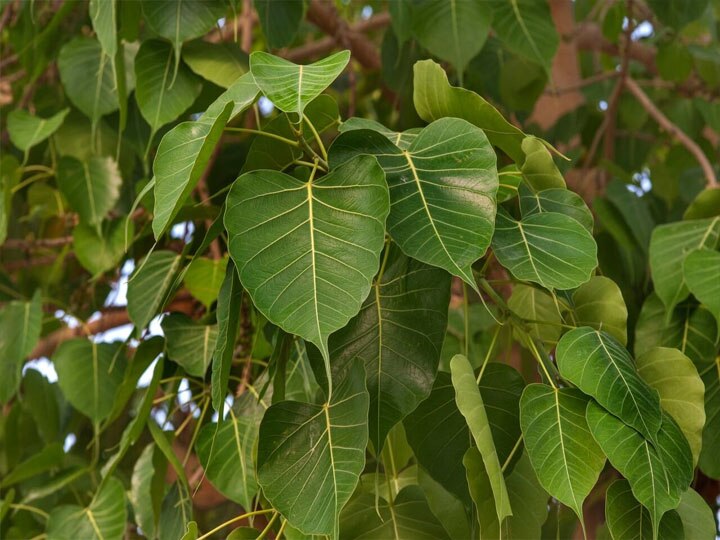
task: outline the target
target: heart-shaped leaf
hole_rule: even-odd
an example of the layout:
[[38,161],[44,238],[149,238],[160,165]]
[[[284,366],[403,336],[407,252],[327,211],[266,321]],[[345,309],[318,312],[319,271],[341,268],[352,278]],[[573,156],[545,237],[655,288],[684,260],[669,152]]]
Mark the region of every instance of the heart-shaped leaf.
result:
[[640,432],[649,440],[654,440],[661,423],[661,413],[659,395],[637,373],[633,360],[625,348],[610,335],[587,327],[581,327],[570,331],[561,338],[556,350],[557,363],[561,376],[575,385],[585,393],[593,397],[606,409]]
[[384,243],[384,225],[389,209],[389,197],[382,170],[373,157],[360,156],[317,179],[304,182],[286,174],[274,171],[255,171],[243,174],[234,184],[228,196],[225,223],[229,236],[229,251],[238,269],[240,279],[256,306],[269,320],[289,333],[298,335],[316,345],[329,362],[327,336],[345,325],[359,310],[370,290],[372,280],[379,266],[379,256]]
[[[125,233],[126,221],[123,219],[110,222],[106,221],[102,223],[99,235],[96,228],[89,225],[79,224],[73,229],[73,243],[76,256],[81,265],[94,276],[101,274],[117,265],[125,252]],[[134,223],[131,219],[127,224],[129,237],[132,237],[134,230]]]
[[698,300],[704,304],[715,317],[720,328],[720,278],[720,252],[706,249],[699,249],[688,254],[683,264],[684,279],[690,291]]
[[98,225],[113,207],[119,198],[122,181],[117,165],[112,158],[95,156],[83,162],[69,156],[64,156],[59,160],[57,178],[60,189],[67,199],[73,209],[77,211],[82,222],[91,225]]
[[312,64],[306,65],[299,65],[264,52],[258,51],[251,54],[250,59],[250,70],[258,86],[265,96],[280,110],[287,113],[295,113],[299,117],[294,121],[299,122],[307,105],[321,94],[340,74],[345,68],[350,58],[350,51],[341,51]]
[[580,326],[587,326],[604,331],[611,335],[623,345],[627,345],[627,324],[628,312],[620,289],[614,281],[604,276],[593,276],[589,281],[576,289],[573,293],[572,298],[576,324]]
[[460,277],[473,288],[477,288],[471,267],[472,263],[483,256],[492,239],[498,182],[495,154],[483,132],[466,121],[454,118],[444,118],[429,125],[403,150],[378,132],[365,130],[352,130],[341,135],[331,148],[331,163],[341,163],[356,155],[366,153],[375,155],[385,172],[390,191],[392,206],[387,230],[405,253],[428,264],[443,268]]
[[218,332],[217,325],[204,325],[196,323],[186,315],[179,313],[174,313],[163,318],[161,326],[167,341],[167,351],[169,358],[177,363],[190,375],[203,378],[211,360],[216,343]]
[[597,264],[597,246],[592,236],[581,224],[571,217],[553,212],[543,212],[526,217],[519,221],[514,220],[504,209],[500,208],[497,214],[494,237],[492,242],[493,250],[499,262],[513,274],[517,279],[531,281],[550,289],[567,289],[574,288],[588,281]]
[[228,259],[224,258],[215,260],[203,257],[198,257],[192,261],[184,275],[184,283],[189,292],[196,298],[209,308],[212,303],[217,299],[226,271]]
[[367,419],[369,399],[365,385],[365,374],[360,362],[356,361],[336,384],[330,401],[320,405],[288,401],[273,404],[265,413],[260,428],[257,462],[258,480],[265,496],[273,506],[286,517],[289,523],[305,534],[321,534],[337,536],[339,514],[354,491],[365,463],[364,456],[368,438]]
[[10,139],[17,148],[26,152],[32,147],[38,144],[46,139],[56,131],[62,124],[70,109],[66,108],[48,118],[43,118],[35,116],[24,110],[18,109],[11,111],[7,116],[7,128]]
[[562,175],[557,167],[549,150],[544,142],[536,137],[532,136],[527,136],[522,140],[521,147],[524,154],[520,167],[524,180],[533,189],[539,191],[551,189],[566,189],[566,184]]
[[228,88],[237,81],[239,77],[247,73],[249,69],[249,57],[240,47],[238,43],[232,42],[213,43],[201,40],[195,40],[184,45],[182,53],[183,60],[193,72],[207,80],[223,88]]
[[[650,514],[646,508],[641,505],[633,495],[630,485],[627,480],[621,479],[613,482],[606,491],[605,510],[606,522],[613,539],[653,540],[653,528]],[[660,523],[659,538],[687,538],[684,534],[683,525],[678,514],[673,510],[664,515]]]
[[538,287],[520,283],[513,286],[512,293],[507,303],[509,308],[517,315],[526,320],[535,322],[527,322],[527,328],[533,337],[551,343],[557,342],[562,332],[562,319],[556,303],[552,296]]

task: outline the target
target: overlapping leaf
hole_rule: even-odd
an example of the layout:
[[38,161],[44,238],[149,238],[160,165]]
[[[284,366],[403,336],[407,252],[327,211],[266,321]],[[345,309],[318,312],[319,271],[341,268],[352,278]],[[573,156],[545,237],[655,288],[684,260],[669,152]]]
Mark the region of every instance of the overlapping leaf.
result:
[[514,286],[512,293],[507,303],[509,308],[518,316],[528,321],[527,326],[532,336],[541,340],[553,343],[557,342],[562,332],[562,318],[554,299],[547,293],[537,287],[520,283]]
[[685,540],[701,540],[712,539],[716,533],[716,524],[712,509],[708,505],[701,495],[693,489],[689,489],[682,495],[680,504],[676,510],[682,522],[684,535]]
[[4,328],[0,336],[0,403],[7,403],[18,389],[23,360],[32,350],[40,336],[42,319],[42,308],[40,291],[37,291],[30,302],[14,301],[7,303],[0,311],[0,327]]
[[270,0],[254,0],[254,4],[257,11],[261,26],[269,48],[278,48],[285,47],[291,44],[294,39],[304,15],[305,9],[305,2],[302,0],[291,0],[283,2],[278,2]]
[[70,109],[66,108],[48,118],[43,118],[35,116],[24,110],[20,109],[13,110],[7,116],[7,130],[11,141],[18,148],[26,152],[32,147],[38,144],[46,139],[56,131],[62,124]]
[[128,283],[128,290],[127,295],[129,316],[137,328],[144,329],[163,306],[167,299],[174,276],[178,269],[182,258],[176,253],[169,251],[156,251],[151,253],[141,263],[140,267],[132,274]]
[[519,189],[519,200],[521,212],[524,217],[543,212],[554,212],[566,215],[575,219],[586,228],[592,234],[594,220],[592,214],[583,200],[579,195],[567,189],[559,188],[544,189],[540,191],[533,191],[524,184],[520,184]]
[[715,317],[720,328],[720,252],[706,249],[699,249],[688,254],[683,264],[683,273],[685,281],[690,291]]
[[83,162],[68,156],[64,156],[59,160],[57,178],[60,189],[70,204],[78,213],[82,222],[93,225],[98,225],[116,203],[119,197],[122,180],[116,163],[112,158],[95,156]]
[[184,275],[184,283],[189,292],[197,299],[201,301],[208,308],[217,299],[226,271],[228,259],[224,258],[215,260],[210,258],[198,257],[192,261]]
[[518,162],[522,174],[525,181],[532,188],[537,191],[553,189],[565,189],[566,185],[563,177],[555,163],[549,150],[545,143],[536,137],[532,136],[527,136],[522,140],[521,147],[523,154],[523,160]]
[[201,40],[195,40],[184,45],[182,53],[183,60],[193,72],[207,80],[224,88],[229,88],[241,76],[248,72],[249,66],[249,58],[236,42],[213,43]]
[[700,469],[707,475],[714,478],[720,478],[720,464],[718,459],[717,450],[720,446],[720,355],[711,361],[697,365],[699,374],[705,384],[705,401],[704,405],[706,416],[706,421],[703,433],[702,449],[699,462]]
[[206,325],[198,324],[185,314],[175,313],[163,318],[161,325],[167,340],[167,351],[169,358],[181,366],[190,375],[198,377],[204,377],[213,355],[219,330],[216,325]]
[[623,345],[627,345],[627,324],[628,312],[621,291],[615,282],[604,276],[593,276],[588,282],[582,285],[573,293],[572,298],[576,324],[580,326],[588,326],[606,332],[615,338]]

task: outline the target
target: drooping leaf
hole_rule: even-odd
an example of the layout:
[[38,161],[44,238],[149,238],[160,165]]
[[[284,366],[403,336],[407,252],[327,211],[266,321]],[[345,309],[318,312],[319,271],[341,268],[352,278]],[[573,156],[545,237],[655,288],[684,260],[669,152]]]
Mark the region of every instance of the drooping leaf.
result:
[[150,126],[153,133],[166,124],[175,120],[190,107],[200,93],[202,87],[200,79],[186,67],[181,64],[174,75],[173,70],[173,49],[167,42],[158,40],[145,40],[141,45],[135,61],[135,73],[137,84],[135,95],[138,107],[142,115]]
[[40,336],[42,319],[42,307],[40,291],[38,289],[30,302],[15,301],[9,302],[0,310],[0,326],[3,330],[0,335],[0,403],[7,403],[19,388],[23,360],[30,354]]
[[519,187],[519,200],[521,212],[524,217],[543,212],[554,212],[566,215],[575,219],[592,234],[594,221],[592,214],[583,200],[579,195],[567,189],[559,188],[544,189],[539,191],[533,191],[523,183]]
[[216,325],[208,325],[198,324],[186,315],[179,313],[174,313],[163,318],[161,325],[167,340],[167,351],[169,358],[179,364],[190,375],[203,378],[211,361],[217,338],[218,330]]
[[[545,144],[539,138],[532,136],[527,136],[522,140],[521,147],[524,155],[523,160],[519,162],[521,172],[525,181],[533,189],[539,191],[554,189],[565,189],[566,185],[563,177],[556,165],[550,152]],[[586,215],[581,223],[585,223],[587,219]]]
[[24,110],[18,109],[11,111],[7,116],[7,129],[10,139],[14,145],[22,151],[26,152],[32,147],[43,141],[53,134],[62,124],[70,110],[67,108],[48,118],[43,118],[35,116]]
[[299,117],[293,120],[298,123],[307,105],[321,94],[340,74],[345,69],[350,57],[350,51],[341,51],[312,64],[300,65],[258,50],[250,55],[250,68],[252,75],[263,94],[280,110],[287,113],[294,113]]
[[699,249],[688,254],[683,264],[683,273],[685,281],[690,291],[715,317],[720,328],[720,278],[720,252],[706,249]]
[[127,516],[123,484],[118,480],[112,477],[95,496],[89,506],[85,508],[75,505],[63,505],[55,507],[50,514],[47,523],[46,533],[49,540],[64,540],[70,538],[81,538],[89,540],[121,540],[124,536]]
[[29,412],[43,440],[48,443],[58,440],[61,428],[60,403],[62,399],[57,384],[49,382],[47,378],[35,369],[26,369],[22,379],[24,409]]
[[122,180],[117,164],[112,158],[95,156],[83,162],[68,156],[64,156],[59,160],[57,178],[60,189],[67,199],[73,209],[77,211],[82,222],[92,225],[98,225],[107,214],[114,206],[119,197]]
[[463,73],[469,61],[479,53],[485,43],[493,16],[493,9],[484,2],[473,2],[453,0],[429,0],[413,5],[412,16],[413,33],[422,46],[435,56],[452,64],[457,71],[460,82],[463,78]]
[[[94,276],[101,274],[117,265],[120,261],[125,252],[125,233],[126,221],[122,219],[109,222],[103,222],[100,227],[100,235],[94,226],[79,223],[73,230],[73,243],[76,256],[81,265]],[[127,224],[129,237],[132,237],[134,230],[134,223],[131,219]]]
[[417,472],[417,482],[420,486],[426,498],[429,508],[445,529],[451,538],[471,538],[470,527],[465,506],[459,498],[452,494],[430,476],[422,467],[418,467]]
[[492,246],[498,261],[514,275],[517,279],[531,281],[550,289],[568,289],[576,287],[588,281],[597,264],[597,246],[592,236],[581,224],[571,217],[553,212],[544,212],[532,215],[519,221],[514,220],[504,209],[500,208],[497,214]]
[[493,438],[484,402],[477,385],[472,367],[465,356],[457,355],[451,360],[452,383],[456,394],[456,403],[459,410],[464,417],[479,451],[489,478],[494,498],[498,521],[501,525],[505,517],[513,515],[498,454]]
[[650,269],[655,287],[655,292],[662,301],[669,315],[676,305],[687,297],[689,291],[683,275],[683,262],[686,255],[696,249],[706,248],[713,249],[717,246],[720,235],[720,216],[714,218],[679,222],[657,226],[653,231],[650,243],[649,256]]
[[520,283],[514,286],[512,293],[507,303],[509,308],[518,316],[529,321],[527,326],[531,335],[536,338],[547,342],[556,343],[560,337],[562,330],[562,319],[556,303],[550,295],[537,287]]
[[167,299],[174,276],[178,269],[182,259],[179,254],[169,251],[156,251],[150,253],[130,277],[128,284],[128,290],[127,295],[129,316],[138,329],[144,329],[163,306]]
[[623,345],[627,345],[627,324],[628,312],[620,289],[614,281],[604,276],[593,276],[588,282],[580,286],[572,295],[575,318],[577,326],[588,326],[597,330],[601,330],[611,335]]
[[492,144],[499,147],[515,161],[522,164],[524,156],[521,145],[525,135],[522,131],[510,123],[489,103],[476,93],[463,88],[450,86],[447,75],[441,66],[432,60],[424,60],[416,63],[414,67],[414,104],[418,114],[424,120],[429,122],[446,117],[455,117],[464,119],[482,129]]
[[368,438],[367,421],[369,399],[365,386],[365,375],[360,362],[356,361],[336,385],[329,402],[319,405],[288,401],[273,404],[265,413],[260,428],[257,462],[258,481],[271,504],[286,517],[289,523],[306,534],[338,534],[338,516],[353,492],[364,465],[364,453]]
[[661,407],[673,417],[688,441],[692,450],[694,465],[697,462],[702,444],[702,434],[705,421],[704,398],[705,389],[702,381],[693,362],[678,349],[661,347],[655,347],[637,358],[637,369],[640,376],[652,387],[659,392]]
[[160,540],[171,540],[182,538],[187,529],[187,525],[192,521],[193,513],[192,499],[184,486],[179,482],[175,482],[163,499],[157,529],[157,535]]
[[715,478],[720,478],[720,465],[717,458],[717,450],[720,446],[720,355],[715,357],[712,361],[697,365],[699,373],[704,383],[705,389],[705,401],[704,405],[706,416],[706,421],[703,433],[702,449],[699,461],[699,467],[706,475]]
[[304,182],[283,173],[271,171],[255,171],[244,174],[236,181],[228,196],[225,223],[229,236],[229,251],[238,269],[241,281],[256,306],[269,320],[289,333],[298,335],[317,346],[328,362],[328,336],[345,325],[359,310],[371,287],[371,281],[379,265],[379,257],[384,241],[384,225],[389,209],[389,198],[382,170],[373,157],[361,156],[331,171],[320,179]]
[[207,80],[224,88],[228,88],[249,70],[249,57],[242,50],[237,43],[231,42],[212,43],[201,40],[195,40],[184,45],[182,53],[183,60],[193,72]]
[[150,443],[145,447],[135,463],[131,479],[131,486],[129,497],[135,517],[136,523],[141,527],[147,538],[157,538],[156,531],[159,519],[162,500],[165,486],[164,479],[167,467],[167,462],[161,452],[157,450],[154,443]]
[[259,17],[261,26],[269,48],[281,48],[290,45],[294,40],[305,12],[305,2],[301,0],[287,0],[280,2],[269,0],[254,0],[254,5]]
[[585,393],[593,397],[606,409],[643,434],[646,439],[654,440],[661,423],[661,411],[658,393],[643,380],[637,372],[632,358],[623,346],[609,334],[585,326],[570,331],[561,338],[556,350],[557,363],[561,376],[572,383]]
[[716,524],[712,509],[708,505],[702,497],[694,489],[689,489],[682,495],[680,503],[676,510],[682,523],[685,540],[710,540],[714,538],[716,534]]
[[40,451],[14,466],[12,470],[0,481],[0,485],[3,489],[45,472],[53,468],[59,467],[63,461],[64,455],[62,444],[55,442],[43,447]]
[[[442,270],[428,266],[403,254],[397,246],[389,244],[384,255],[381,272],[374,281],[371,291],[358,314],[342,329],[332,335],[329,341],[329,350],[334,370],[340,369],[359,357],[365,366],[370,402],[369,428],[370,438],[376,451],[382,449],[386,436],[392,427],[414,409],[429,394],[435,379],[444,335],[447,324],[447,312],[450,294],[450,276]],[[396,383],[400,380],[405,381],[401,386]]]
[[556,389],[543,384],[531,384],[525,388],[520,405],[520,417],[525,447],[542,486],[554,497],[574,510],[584,527],[582,507],[584,501],[594,486],[605,464],[605,456],[593,438],[585,420],[585,412],[589,398],[574,388]]
[[[153,167],[156,183],[154,193],[155,199],[154,218],[152,224],[155,239],[159,238],[169,227],[182,205],[195,187],[206,167],[225,126],[228,121],[251,105],[257,95],[258,89],[250,73],[240,78],[209,107],[198,121],[184,122],[176,126],[164,136],[159,145]],[[152,1],[152,5],[164,3]]]
[[89,14],[91,18],[93,27],[104,52],[110,59],[114,58],[118,48],[117,33],[117,11],[116,0],[90,0],[89,5]]
[[197,299],[201,301],[208,308],[217,299],[226,271],[228,259],[224,258],[215,260],[203,257],[199,257],[194,259],[188,267],[184,275],[184,283],[189,292]]
[[353,130],[340,136],[331,148],[331,163],[342,163],[359,154],[368,153],[376,156],[385,173],[390,190],[392,206],[387,230],[405,253],[428,264],[443,268],[460,277],[473,288],[477,288],[471,269],[471,264],[484,255],[492,236],[496,204],[495,199],[498,182],[495,155],[483,132],[464,120],[444,117],[425,127],[404,151],[375,131]]

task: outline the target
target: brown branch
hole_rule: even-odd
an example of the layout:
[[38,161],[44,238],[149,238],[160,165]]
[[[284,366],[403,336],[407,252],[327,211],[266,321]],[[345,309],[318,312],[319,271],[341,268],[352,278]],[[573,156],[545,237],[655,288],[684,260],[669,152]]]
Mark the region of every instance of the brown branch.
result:
[[66,245],[73,242],[73,236],[63,236],[65,237],[49,238],[40,238],[32,240],[16,239],[7,239],[0,247],[10,249],[15,249],[27,251],[37,248],[48,247],[57,247]]
[[696,142],[694,141],[666,117],[641,88],[632,78],[628,77],[625,82],[625,86],[634,96],[649,114],[660,126],[664,130],[674,137],[695,157],[704,173],[706,178],[708,187],[718,187],[718,182],[712,165]]

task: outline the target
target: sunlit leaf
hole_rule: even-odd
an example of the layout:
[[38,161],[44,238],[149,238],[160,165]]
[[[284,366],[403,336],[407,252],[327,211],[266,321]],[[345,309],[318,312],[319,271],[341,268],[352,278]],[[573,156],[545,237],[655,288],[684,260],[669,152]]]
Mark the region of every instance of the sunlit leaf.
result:
[[20,109],[16,109],[10,112],[7,116],[7,128],[10,139],[15,146],[21,150],[26,151],[43,141],[53,134],[62,124],[70,110],[66,108],[48,118],[43,118],[35,116],[24,110]]
[[605,276],[593,276],[589,281],[576,289],[572,296],[575,321],[578,326],[588,326],[606,332],[615,338],[623,345],[627,345],[627,324],[628,312],[621,292],[617,284]]
[[249,57],[242,50],[237,43],[231,42],[212,43],[201,40],[195,40],[184,45],[182,53],[183,60],[193,72],[207,80],[224,88],[230,87],[241,76],[249,71]]
[[212,303],[217,299],[226,271],[228,259],[224,258],[215,260],[203,257],[198,257],[192,261],[184,275],[184,283],[189,292],[196,298],[209,308]]

